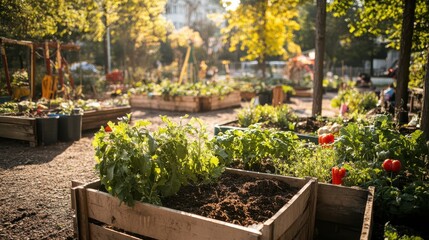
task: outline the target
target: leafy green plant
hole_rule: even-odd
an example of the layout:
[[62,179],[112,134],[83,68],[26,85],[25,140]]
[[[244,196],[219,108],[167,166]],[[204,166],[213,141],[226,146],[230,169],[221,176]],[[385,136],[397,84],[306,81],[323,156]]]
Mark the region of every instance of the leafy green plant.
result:
[[259,123],[263,123],[272,125],[279,128],[292,130],[294,127],[293,123],[297,118],[293,111],[286,104],[280,105],[275,107],[271,105],[260,105],[254,106],[252,101],[248,107],[243,108],[237,111],[237,116],[238,122],[241,127],[247,127],[253,124]]
[[395,240],[422,240],[424,239],[418,236],[404,234],[402,236],[395,227],[389,222],[387,222],[384,227],[384,239]]
[[331,100],[331,107],[339,108],[344,102],[347,106],[350,115],[365,113],[372,109],[374,109],[377,105],[378,98],[374,92],[362,92],[362,93],[357,90],[352,88],[349,88],[338,92],[338,95]]
[[160,205],[162,196],[171,196],[178,192],[181,186],[191,184],[207,183],[220,176],[223,170],[222,166],[212,150],[211,144],[208,139],[206,130],[199,119],[191,119],[187,124],[173,122],[166,117],[161,118],[164,124],[155,131],[149,131],[150,122],[141,120],[135,122],[134,126],[130,126],[130,114],[125,119],[117,124],[109,123],[111,131],[107,132],[102,128],[96,133],[93,142],[97,164],[96,168],[99,173],[101,182],[109,193],[117,197],[128,205],[132,205],[136,200]]
[[[278,174],[299,177],[304,177],[308,176],[315,177],[324,182],[329,182],[331,177],[330,172],[331,167],[336,163],[335,153],[332,149],[326,148],[300,140],[295,133],[288,131],[276,131],[263,129],[258,125],[251,125],[248,129],[242,130],[232,130],[220,134],[215,137],[215,145],[216,153],[226,166],[230,166],[241,167],[248,170],[259,171],[265,171],[269,170]],[[272,167],[267,169],[267,165]]]
[[14,87],[29,86],[28,74],[26,70],[24,69],[21,70],[17,71],[12,74],[12,79],[11,86]]
[[[421,214],[429,211],[429,185],[428,181],[429,177],[428,170],[429,163],[427,157],[429,154],[429,149],[428,145],[423,138],[422,132],[418,130],[409,135],[404,135],[397,131],[393,122],[389,116],[381,115],[374,119],[372,125],[364,125],[355,123],[351,123],[341,129],[341,135],[335,143],[335,150],[338,157],[338,162],[344,164],[349,171],[349,175],[344,184],[364,187],[371,186],[376,186],[376,206],[380,209],[381,215],[387,217],[395,215],[417,214]],[[402,169],[397,173],[387,172],[382,169],[382,164],[385,159],[399,159],[402,164]]]

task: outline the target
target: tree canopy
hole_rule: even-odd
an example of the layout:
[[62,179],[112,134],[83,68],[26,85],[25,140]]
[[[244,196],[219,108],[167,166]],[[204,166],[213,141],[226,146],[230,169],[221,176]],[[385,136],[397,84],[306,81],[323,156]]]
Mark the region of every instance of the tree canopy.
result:
[[293,32],[299,29],[299,25],[296,20],[298,13],[297,8],[298,0],[266,0],[262,1],[250,0],[243,0],[235,10],[230,10],[225,13],[224,17],[227,22],[226,26],[221,31],[224,37],[224,42],[230,45],[229,51],[236,51],[237,49],[246,50],[246,55],[240,60],[258,60],[259,63],[264,63],[268,56],[281,56],[289,52],[295,52],[299,51],[299,47],[293,42]]

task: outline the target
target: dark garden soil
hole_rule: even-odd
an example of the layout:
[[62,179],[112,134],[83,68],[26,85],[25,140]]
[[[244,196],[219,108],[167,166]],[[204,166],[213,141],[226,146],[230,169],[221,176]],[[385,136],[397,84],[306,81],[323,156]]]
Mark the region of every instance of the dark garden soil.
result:
[[163,199],[163,205],[170,208],[180,210],[223,221],[244,226],[256,225],[262,223],[270,218],[294,196],[300,189],[290,187],[287,183],[272,179],[258,179],[248,176],[228,173],[224,173],[221,177],[218,182],[199,186],[187,186],[182,188],[176,196]]

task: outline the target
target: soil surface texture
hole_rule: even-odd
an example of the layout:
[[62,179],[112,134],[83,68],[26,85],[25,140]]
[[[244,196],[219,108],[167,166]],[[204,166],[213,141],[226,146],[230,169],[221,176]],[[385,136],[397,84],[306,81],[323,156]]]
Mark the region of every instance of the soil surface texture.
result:
[[[88,131],[83,133],[80,140],[72,142],[60,142],[46,146],[30,147],[28,143],[16,140],[0,138],[0,240],[18,240],[33,239],[37,240],[50,239],[75,239],[73,227],[70,190],[72,180],[86,183],[98,179],[95,169],[94,150],[92,146],[92,142],[95,131]],[[209,131],[213,134],[215,125],[223,122],[235,120],[236,116],[235,108],[206,112],[189,114],[189,117],[198,117],[204,121]],[[144,119],[152,122],[152,126],[155,130],[161,123],[160,115],[167,115],[174,121],[178,121],[186,113],[136,109],[132,111],[132,122],[139,119]],[[300,116],[311,115],[311,98],[292,98],[289,104]],[[336,113],[336,109],[330,109],[330,95],[324,95],[322,115],[331,116]],[[252,224],[252,221],[243,219],[241,224]],[[208,212],[210,207],[203,208]]]
[[177,195],[163,199],[163,206],[223,221],[244,226],[257,225],[269,219],[295,195],[300,190],[295,188],[290,187],[287,183],[272,179],[259,179],[238,174],[224,173],[219,179],[217,183],[209,184],[198,186],[186,186],[181,188]]

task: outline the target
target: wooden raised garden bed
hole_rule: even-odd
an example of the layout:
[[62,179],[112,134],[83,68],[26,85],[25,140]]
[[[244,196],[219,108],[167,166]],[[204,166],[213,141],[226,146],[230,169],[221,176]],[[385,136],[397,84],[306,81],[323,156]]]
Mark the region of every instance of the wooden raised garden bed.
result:
[[120,204],[119,199],[99,190],[100,181],[78,186],[72,188],[72,206],[75,210],[75,230],[79,239],[143,239],[147,237],[158,239],[191,240],[217,240],[246,239],[261,240],[294,239],[310,239],[313,235],[317,194],[317,182],[313,179],[307,179],[288,177],[231,169],[226,170],[230,172],[262,178],[270,178],[286,182],[291,186],[299,189],[298,193],[293,196],[274,216],[257,226],[247,227],[168,208],[137,202],[133,207],[129,207],[124,204]]
[[241,106],[241,98],[240,93],[239,91],[235,91],[225,96],[219,96],[201,97],[201,110],[204,111],[208,111],[222,109]]
[[[216,135],[222,132],[225,132],[229,130],[243,130],[247,129],[243,127],[239,127],[233,126],[238,124],[238,121],[236,120],[232,120],[234,121],[230,121],[223,123],[214,125],[214,134]],[[295,133],[300,139],[305,140],[309,142],[314,142],[312,143],[318,144],[318,137],[316,136],[311,135],[307,134]]]
[[125,106],[123,107],[114,107],[107,109],[85,111],[82,117],[82,130],[98,129],[102,126],[106,126],[109,121],[116,122],[114,123],[118,122],[118,118],[125,116],[129,113],[131,113],[131,107],[129,106]]
[[130,97],[130,103],[133,108],[141,108],[161,110],[174,111],[195,112],[199,112],[201,108],[200,105],[200,98],[195,96],[181,96],[166,98],[162,96],[134,95]]
[[23,117],[11,116],[0,116],[0,137],[13,139],[27,141],[30,143],[30,146],[37,146],[37,135],[36,118]]
[[[371,187],[367,190],[323,183],[318,183],[312,179],[306,179],[228,169],[230,171],[263,177],[279,179],[286,182],[290,185],[300,188],[299,192],[272,217],[256,227],[245,227],[193,214],[144,203],[136,203],[134,207],[129,207],[124,204],[120,204],[118,199],[105,192],[99,191],[100,182],[96,181],[85,185],[74,182],[72,186],[72,207],[75,211],[75,232],[79,239],[140,239],[144,236],[159,239],[189,240],[196,239],[214,240],[231,239],[256,239],[260,240],[271,239],[353,239],[367,240],[371,239],[374,193],[375,189]],[[316,198],[316,205],[313,204]]]
[[160,110],[174,111],[193,112],[208,111],[221,109],[240,106],[241,102],[240,92],[236,91],[229,94],[225,96],[182,96],[171,97],[157,96],[137,95],[131,96],[130,101],[132,108],[142,108]]

